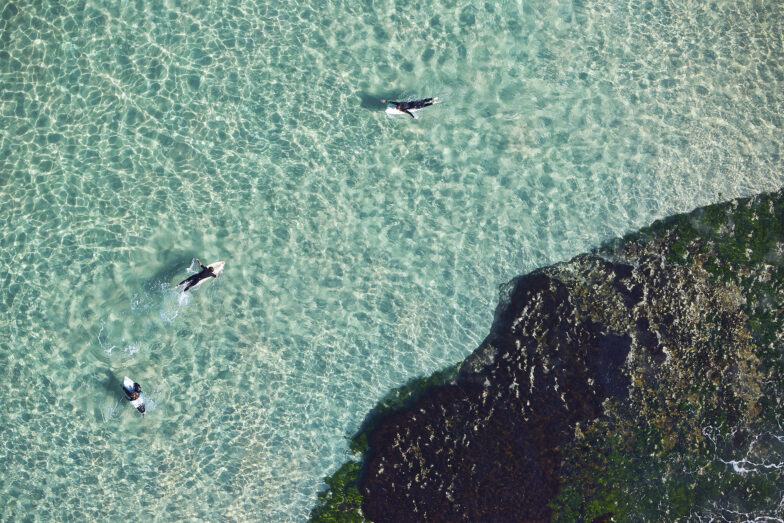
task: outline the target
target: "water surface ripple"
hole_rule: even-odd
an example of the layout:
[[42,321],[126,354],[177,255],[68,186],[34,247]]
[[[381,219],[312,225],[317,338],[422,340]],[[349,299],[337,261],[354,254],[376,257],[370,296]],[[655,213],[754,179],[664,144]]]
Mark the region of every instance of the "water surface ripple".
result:
[[[0,9],[0,248],[0,376],[3,382],[0,449],[0,519],[114,519],[299,521],[306,517],[325,474],[334,471],[367,410],[389,389],[464,358],[488,332],[500,283],[542,265],[563,260],[604,240],[669,214],[723,199],[776,188],[784,181],[781,139],[784,98],[784,9],[781,2],[640,0],[488,2],[453,0],[378,2],[372,0],[38,1],[6,1]],[[181,302],[170,286],[185,276],[193,257],[228,261],[224,275]],[[385,117],[377,97],[439,96],[444,101],[417,120]],[[119,382],[126,373],[142,384],[150,406],[144,421],[123,399]]]

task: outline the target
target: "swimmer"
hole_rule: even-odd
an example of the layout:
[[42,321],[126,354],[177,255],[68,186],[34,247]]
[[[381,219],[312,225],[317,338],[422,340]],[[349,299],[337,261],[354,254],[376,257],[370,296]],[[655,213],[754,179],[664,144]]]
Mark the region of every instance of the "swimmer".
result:
[[438,97],[425,98],[427,99],[408,101],[401,101],[381,100],[382,103],[394,106],[394,109],[402,113],[408,114],[413,118],[418,118],[410,111],[421,109],[432,105],[439,102]]
[[144,416],[145,410],[144,400],[141,394],[141,389],[140,385],[129,378],[130,377],[125,376],[123,382],[123,389],[132,405]]
[[187,291],[191,288],[195,286],[200,282],[205,279],[211,277],[218,278],[213,267],[204,266],[199,259],[196,259],[199,265],[202,270],[198,273],[191,276],[179,283],[176,287],[178,287],[185,284],[185,287],[182,291],[183,293]]

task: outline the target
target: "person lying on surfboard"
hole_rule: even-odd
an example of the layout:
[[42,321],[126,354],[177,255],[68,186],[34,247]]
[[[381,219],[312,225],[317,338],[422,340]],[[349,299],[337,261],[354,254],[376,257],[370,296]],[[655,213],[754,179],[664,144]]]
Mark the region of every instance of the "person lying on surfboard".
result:
[[140,385],[129,378],[130,377],[124,376],[123,387],[128,399],[131,403],[142,415],[144,418],[145,409],[144,400],[141,396],[141,389]]
[[392,105],[396,110],[410,115],[411,117],[416,119],[416,116],[410,111],[414,110],[418,110],[438,102],[438,97],[425,98],[427,99],[408,101],[401,101],[381,100],[382,103]]
[[185,286],[182,291],[183,293],[187,291],[191,288],[195,286],[200,282],[205,279],[211,277],[218,278],[213,267],[205,266],[201,263],[199,259],[196,259],[199,265],[202,270],[198,273],[192,275],[181,282],[177,284],[175,288],[185,284]]

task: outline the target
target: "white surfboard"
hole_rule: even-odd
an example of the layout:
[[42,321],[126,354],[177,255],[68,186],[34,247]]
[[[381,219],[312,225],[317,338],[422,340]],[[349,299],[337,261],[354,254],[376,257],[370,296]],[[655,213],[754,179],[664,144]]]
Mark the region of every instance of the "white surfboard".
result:
[[[387,116],[392,117],[403,115],[410,117],[407,113],[397,110],[395,107],[391,106],[386,108],[385,112]],[[413,109],[409,111],[413,115],[414,119],[418,119],[421,117],[417,114],[421,109]]]
[[[141,392],[137,399],[133,400],[129,400],[132,406],[138,410],[142,407],[141,413],[144,418],[144,406],[145,404],[143,394],[142,396]],[[134,390],[134,381],[127,376],[125,376],[123,382],[123,387],[127,395],[133,394]]]
[[216,276],[220,276],[220,275],[223,271],[225,265],[225,261],[216,261],[209,265],[208,267],[212,267]]

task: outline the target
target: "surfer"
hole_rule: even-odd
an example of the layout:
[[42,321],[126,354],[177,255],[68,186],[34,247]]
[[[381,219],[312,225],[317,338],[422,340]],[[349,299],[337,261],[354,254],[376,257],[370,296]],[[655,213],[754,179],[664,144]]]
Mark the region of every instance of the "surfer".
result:
[[416,119],[416,116],[410,111],[414,110],[418,110],[434,104],[438,102],[438,97],[425,98],[427,99],[408,101],[401,101],[381,100],[382,103],[394,106],[394,109],[402,113],[405,113]]
[[140,385],[129,378],[130,377],[125,376],[123,382],[123,389],[132,405],[144,416],[145,410],[144,400],[141,394],[142,391]]
[[215,270],[213,267],[205,266],[201,263],[199,259],[196,259],[201,269],[199,273],[194,274],[179,283],[176,287],[178,287],[185,284],[185,288],[181,291],[184,293],[196,285],[201,281],[207,278],[212,277],[218,278],[216,273],[215,275]]

